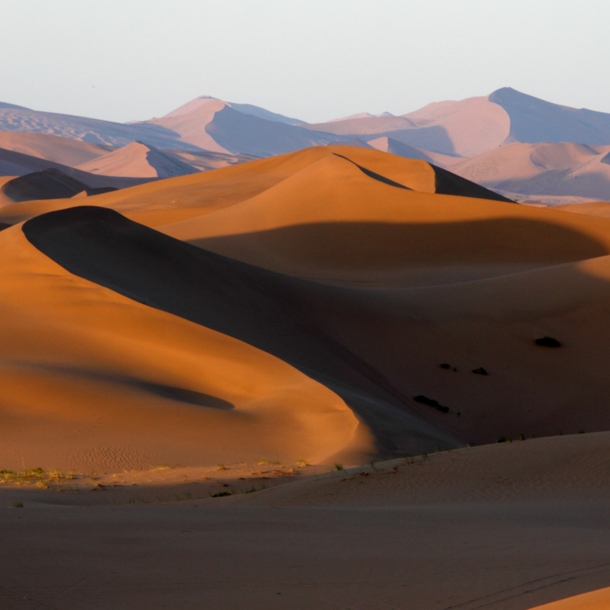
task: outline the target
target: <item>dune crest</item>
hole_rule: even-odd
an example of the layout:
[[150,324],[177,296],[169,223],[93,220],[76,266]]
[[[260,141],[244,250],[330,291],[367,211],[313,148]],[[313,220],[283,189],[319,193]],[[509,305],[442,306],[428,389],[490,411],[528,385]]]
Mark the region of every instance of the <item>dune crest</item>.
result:
[[196,173],[198,170],[184,162],[177,155],[157,149],[139,142],[135,142],[80,165],[79,169],[90,173],[103,175],[129,177],[150,178],[165,178]]
[[[157,464],[212,465],[226,461],[268,459],[321,461],[350,445],[359,423],[337,395],[276,358],[235,339],[149,307],[71,274],[32,247],[18,226],[0,233],[2,255],[0,307],[10,323],[2,326],[2,344],[3,436],[0,461],[5,468],[35,467],[107,471],[126,468],[148,468]],[[356,438],[359,449],[367,444]]]

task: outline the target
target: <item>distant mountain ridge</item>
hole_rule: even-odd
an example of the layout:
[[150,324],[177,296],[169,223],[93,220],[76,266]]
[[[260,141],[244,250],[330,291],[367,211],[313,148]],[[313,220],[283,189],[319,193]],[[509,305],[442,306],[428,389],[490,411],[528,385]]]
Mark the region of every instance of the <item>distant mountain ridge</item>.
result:
[[[482,155],[489,155],[511,144],[550,144],[571,143],[592,147],[610,146],[610,113],[573,108],[551,103],[506,87],[487,95],[456,101],[434,102],[418,110],[397,116],[385,112],[378,115],[362,113],[317,124],[311,124],[249,104],[227,102],[210,96],[200,96],[159,118],[125,124],[53,113],[41,112],[6,103],[0,103],[0,132],[25,132],[58,136],[99,146],[123,147],[138,142],[154,151],[175,153],[182,157],[171,164],[166,158],[159,176],[211,168],[259,157],[269,157],[315,146],[336,144],[372,148],[408,158],[419,158],[459,173],[468,169],[465,178],[480,173],[476,163],[465,163]],[[610,200],[610,191],[606,190],[606,179],[588,179],[586,189],[578,190],[585,180],[561,180],[554,174],[533,182],[528,175],[528,185],[521,184],[519,176],[507,176],[501,186],[511,185],[511,192],[532,195],[531,189],[552,184],[553,194],[603,198]],[[217,155],[208,162],[190,164],[200,154]],[[574,157],[575,165],[561,171],[576,171],[580,162]],[[514,150],[520,159],[526,149]],[[596,173],[606,171],[598,162]],[[119,167],[111,171],[126,175]],[[108,152],[115,158],[129,157]],[[496,187],[495,183],[487,181],[486,186]]]
[[0,103],[0,131],[44,133],[101,145],[122,146],[138,141],[158,149],[201,151],[250,155],[262,157],[285,153],[314,145],[339,144],[356,139],[363,144],[382,138],[390,138],[398,152],[401,148],[398,143],[422,150],[457,157],[472,157],[509,143],[571,142],[594,146],[610,145],[610,113],[571,108],[545,101],[506,87],[485,96],[456,101],[435,102],[416,111],[397,116],[386,113],[375,115],[364,113],[316,124],[310,124],[254,105],[228,102],[209,96],[200,96],[159,118],[126,124],[82,117],[37,111],[6,103]]

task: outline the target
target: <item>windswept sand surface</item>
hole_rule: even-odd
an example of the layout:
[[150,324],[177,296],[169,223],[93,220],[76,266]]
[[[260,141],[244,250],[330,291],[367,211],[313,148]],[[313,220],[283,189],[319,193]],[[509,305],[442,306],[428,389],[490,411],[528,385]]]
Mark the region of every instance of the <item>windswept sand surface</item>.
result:
[[[610,445],[608,432],[492,445],[382,463],[297,480],[252,493],[212,498],[205,491],[210,482],[189,471],[190,481],[184,482],[184,472],[160,471],[151,495],[145,482],[126,473],[119,476],[122,487],[62,492],[0,487],[3,581],[0,593],[3,608],[144,608],[221,606],[225,608],[397,608],[406,610],[453,609],[523,610],[606,586],[610,570],[608,522]],[[574,599],[559,608],[598,610],[604,606],[579,606]],[[22,509],[9,508],[17,500],[25,504]],[[591,597],[603,604],[603,591]],[[182,501],[167,502],[174,494]]]
[[[607,586],[609,573],[610,413],[607,407],[610,349],[610,220],[599,215],[520,205],[421,160],[410,160],[367,148],[330,145],[92,196],[8,203],[1,208],[0,257],[0,429],[0,501],[4,574],[0,590],[1,608],[146,608],[177,607],[278,608],[525,609]],[[173,117],[181,122],[202,109],[197,106]],[[555,339],[555,348],[534,343],[542,337]]]

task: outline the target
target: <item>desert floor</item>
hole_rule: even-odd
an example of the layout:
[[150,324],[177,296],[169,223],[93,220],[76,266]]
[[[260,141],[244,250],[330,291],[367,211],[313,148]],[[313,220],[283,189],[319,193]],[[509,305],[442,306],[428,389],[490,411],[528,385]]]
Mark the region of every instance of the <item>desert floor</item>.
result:
[[[1,608],[239,608],[459,610],[490,609],[523,610],[605,587],[610,579],[610,433],[592,433],[474,447],[332,471],[319,467],[287,468],[279,465],[227,466],[227,470],[172,469],[114,475],[66,480],[44,489],[31,485],[4,484],[0,489],[0,559],[3,569],[0,597]],[[548,610],[607,609],[608,592],[600,591],[593,597],[569,599]],[[226,497],[210,497],[223,488],[235,493]]]

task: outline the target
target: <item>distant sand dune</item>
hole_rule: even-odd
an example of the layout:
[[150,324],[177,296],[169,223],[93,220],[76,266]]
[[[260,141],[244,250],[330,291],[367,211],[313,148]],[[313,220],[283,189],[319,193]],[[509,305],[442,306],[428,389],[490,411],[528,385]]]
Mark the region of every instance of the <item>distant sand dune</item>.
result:
[[538,143],[534,144],[512,143],[487,152],[471,159],[463,160],[450,166],[451,171],[485,186],[504,192],[519,193],[518,199],[532,200],[538,195],[541,201],[552,202],[551,197],[568,197],[610,200],[610,165],[604,160],[610,151],[610,146],[588,146],[566,142],[561,143]]
[[124,147],[92,160],[79,165],[80,170],[100,175],[147,178],[165,178],[196,173],[198,170],[184,162],[177,156],[172,154],[138,142],[134,142]]

